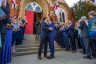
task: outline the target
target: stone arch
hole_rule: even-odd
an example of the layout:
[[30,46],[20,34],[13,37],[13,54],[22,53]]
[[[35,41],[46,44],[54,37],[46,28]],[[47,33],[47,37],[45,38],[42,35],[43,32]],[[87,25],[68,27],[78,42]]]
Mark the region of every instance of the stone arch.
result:
[[[24,0],[23,3],[22,7],[21,5],[22,13],[21,17],[23,17],[25,14],[25,9],[27,8],[25,8],[27,4],[31,3],[29,2],[34,2],[38,3],[41,7],[43,11],[42,13],[44,14],[42,15],[48,17],[49,8],[45,0],[42,1],[38,0]],[[21,0],[21,2],[22,2],[22,1]]]
[[59,2],[61,7],[64,9],[66,17],[65,21],[68,22],[68,21],[72,21],[72,14],[71,10],[66,3]]

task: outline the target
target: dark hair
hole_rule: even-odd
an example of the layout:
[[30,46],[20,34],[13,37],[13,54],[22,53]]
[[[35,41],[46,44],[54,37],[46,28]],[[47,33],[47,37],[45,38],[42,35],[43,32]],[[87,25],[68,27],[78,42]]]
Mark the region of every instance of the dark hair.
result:
[[51,21],[53,21],[53,18],[50,18]]
[[48,18],[46,17],[45,17],[41,20],[46,21],[44,20]]

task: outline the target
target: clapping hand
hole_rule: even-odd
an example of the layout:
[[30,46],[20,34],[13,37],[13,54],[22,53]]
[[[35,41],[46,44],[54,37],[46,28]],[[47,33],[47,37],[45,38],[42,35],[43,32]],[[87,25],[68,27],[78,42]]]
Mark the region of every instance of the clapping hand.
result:
[[7,28],[12,28],[12,24],[8,24],[7,22]]
[[53,28],[50,27],[49,30],[52,31],[53,31]]

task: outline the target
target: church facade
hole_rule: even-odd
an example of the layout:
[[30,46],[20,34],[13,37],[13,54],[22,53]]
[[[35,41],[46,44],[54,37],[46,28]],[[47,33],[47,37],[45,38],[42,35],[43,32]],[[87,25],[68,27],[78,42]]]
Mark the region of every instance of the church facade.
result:
[[71,10],[67,4],[64,0],[12,0],[11,3],[12,4],[11,7],[11,16],[17,16],[21,18],[24,18],[22,17],[26,16],[28,23],[26,27],[25,33],[31,34],[32,32],[32,35],[35,29],[34,28],[34,23],[35,23],[37,18],[41,19],[40,20],[44,17],[48,17],[53,18],[54,21],[63,22],[67,23],[68,21],[72,21],[72,14]]
[[[11,16],[18,15],[18,16],[22,17],[26,15],[26,10],[34,11],[32,10],[30,5],[32,2],[34,5],[35,6],[36,4],[40,6],[41,12],[43,17],[52,17],[52,18],[55,18],[58,17],[57,15],[58,15],[58,12],[57,11],[55,11],[56,9],[57,8],[59,7],[63,9],[63,12],[64,12],[64,19],[65,19],[65,21],[69,21],[69,20],[72,20],[72,14],[71,11],[68,5],[67,4],[64,0],[42,0],[42,1],[41,0],[16,0],[16,3],[17,3],[17,8],[16,9],[11,9]],[[29,7],[30,9],[26,8]],[[33,2],[35,2],[33,3]],[[12,2],[11,3],[12,3]],[[35,4],[34,3],[35,3]],[[28,5],[29,5],[29,6]],[[12,6],[11,7],[12,7]],[[34,12],[35,12],[35,11]]]

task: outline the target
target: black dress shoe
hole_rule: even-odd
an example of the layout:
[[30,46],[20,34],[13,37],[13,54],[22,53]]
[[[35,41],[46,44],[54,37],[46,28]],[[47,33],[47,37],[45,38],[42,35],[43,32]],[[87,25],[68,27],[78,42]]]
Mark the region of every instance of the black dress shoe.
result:
[[89,56],[83,56],[83,58],[88,59],[93,59]]
[[48,56],[44,56],[44,58],[48,58]]
[[44,55],[45,59],[47,56],[48,55]]
[[92,57],[95,58],[96,58],[96,55],[92,54]]
[[47,59],[53,59],[55,57],[49,56],[48,55]]
[[39,60],[42,60],[42,57],[38,57]]
[[94,59],[96,59],[96,56],[93,56]]
[[73,50],[72,53],[76,53],[76,50]]

